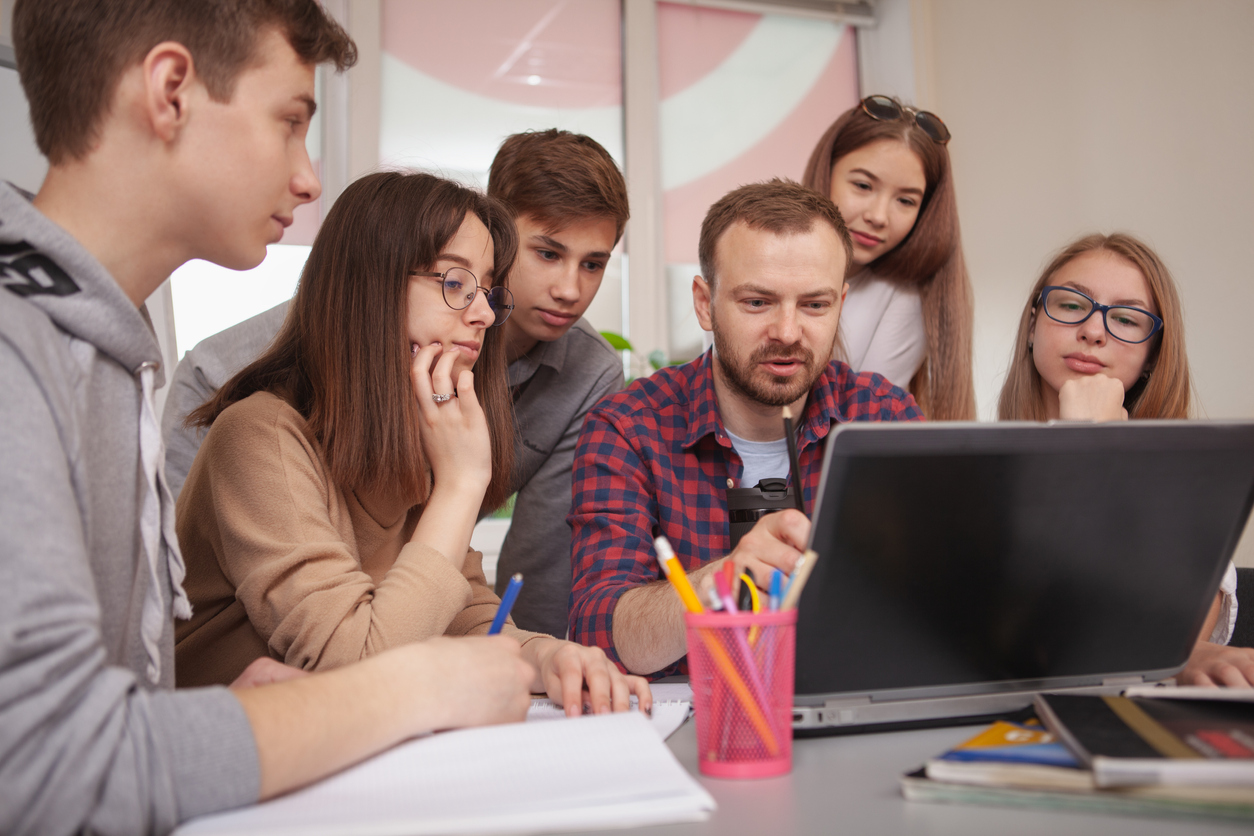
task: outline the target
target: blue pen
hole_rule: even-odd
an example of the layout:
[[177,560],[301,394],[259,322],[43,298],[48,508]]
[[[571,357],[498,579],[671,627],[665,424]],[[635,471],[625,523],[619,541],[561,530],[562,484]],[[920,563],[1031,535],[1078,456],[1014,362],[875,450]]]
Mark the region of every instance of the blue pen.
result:
[[782,594],[782,582],[783,574],[777,567],[772,573],[769,590],[769,609],[773,612],[778,611],[781,602]]
[[515,573],[511,578],[502,598],[495,617],[487,635],[495,635],[500,633],[518,596],[523,583],[522,573]]

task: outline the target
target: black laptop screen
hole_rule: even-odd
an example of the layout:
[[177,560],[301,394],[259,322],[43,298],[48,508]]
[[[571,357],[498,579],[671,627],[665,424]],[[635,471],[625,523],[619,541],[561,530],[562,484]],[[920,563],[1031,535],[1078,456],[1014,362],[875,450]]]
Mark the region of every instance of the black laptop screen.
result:
[[1254,426],[1142,422],[1111,426],[1020,425],[850,429],[833,435],[811,546],[821,555],[801,600],[797,640],[797,694],[933,689],[972,683],[1032,682],[1174,668],[1183,665],[1250,510],[1254,478]]

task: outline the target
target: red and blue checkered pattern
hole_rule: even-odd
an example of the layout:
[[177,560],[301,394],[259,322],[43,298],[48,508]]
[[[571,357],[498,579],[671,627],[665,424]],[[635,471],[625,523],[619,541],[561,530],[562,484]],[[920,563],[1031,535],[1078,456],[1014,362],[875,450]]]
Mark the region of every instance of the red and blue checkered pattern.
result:
[[[651,544],[658,534],[667,536],[688,573],[723,556],[731,549],[726,494],[729,477],[738,485],[744,465],[732,446],[719,414],[711,370],[710,352],[686,365],[662,369],[598,403],[586,416],[575,455],[572,492],[572,578],[570,640],[600,647],[622,668],[613,645],[613,614],[620,596],[628,590],[663,578]],[[812,510],[821,472],[824,440],[835,422],[917,420],[923,418],[912,396],[875,373],[856,373],[842,362],[832,362],[811,390],[801,423],[798,452],[807,511]],[[687,672],[686,659],[654,674],[655,678]]]

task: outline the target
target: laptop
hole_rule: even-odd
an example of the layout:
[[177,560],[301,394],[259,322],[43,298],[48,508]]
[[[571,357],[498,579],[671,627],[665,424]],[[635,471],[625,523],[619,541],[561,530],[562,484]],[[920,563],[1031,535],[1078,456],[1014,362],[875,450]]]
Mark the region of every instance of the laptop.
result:
[[934,725],[1012,713],[1028,706],[1037,691],[1112,689],[1169,678],[1186,664],[1254,503],[1254,422],[1133,421],[1103,424],[972,423],[926,424],[863,423],[840,426],[829,436],[809,544],[820,555],[800,599],[797,629],[794,729],[801,734]]

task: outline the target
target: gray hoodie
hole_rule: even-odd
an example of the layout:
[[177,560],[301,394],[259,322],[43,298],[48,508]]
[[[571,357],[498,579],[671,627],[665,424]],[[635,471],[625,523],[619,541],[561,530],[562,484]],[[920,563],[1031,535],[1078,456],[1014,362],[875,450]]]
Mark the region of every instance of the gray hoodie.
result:
[[160,477],[159,431],[144,392],[160,384],[160,352],[144,311],[137,310],[102,266],[69,235],[38,212],[21,192],[0,182],[0,591],[0,833],[164,833],[186,818],[256,801],[260,769],[251,730],[240,704],[224,687],[173,692],[173,612],[188,612],[181,586],[182,563],[171,533],[169,496]]

